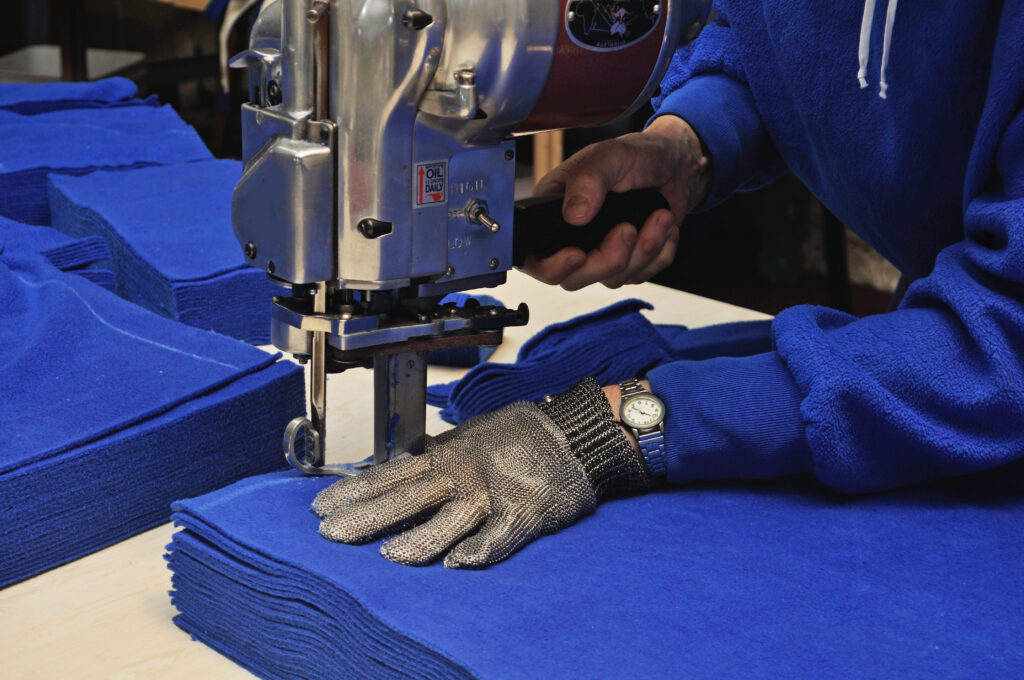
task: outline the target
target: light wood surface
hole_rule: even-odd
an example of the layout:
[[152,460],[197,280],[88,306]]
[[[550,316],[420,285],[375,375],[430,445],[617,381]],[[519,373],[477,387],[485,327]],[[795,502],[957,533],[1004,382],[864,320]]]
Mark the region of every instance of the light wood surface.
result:
[[203,11],[211,0],[154,0],[152,1],[160,2],[182,8],[197,11]]
[[549,172],[560,164],[564,159],[564,132],[559,130],[536,133],[533,137],[533,180],[534,186]]
[[[170,575],[162,556],[174,530],[167,524],[128,540],[0,591],[0,678],[7,680],[107,680],[183,678],[228,680],[254,677],[235,663],[190,638],[171,623],[175,612],[169,602]],[[656,305],[646,316],[655,323],[681,323],[693,327],[732,321],[766,318],[762,314],[650,284],[627,287],[613,291],[597,285],[572,294],[539,283],[517,272],[510,272],[508,285],[487,291],[511,307],[525,300],[532,310],[529,326],[510,329],[492,361],[513,361],[522,343],[544,326],[635,296]],[[370,437],[363,423],[372,422],[372,372],[358,369],[332,377],[328,389],[328,455],[335,460],[360,459],[368,453]],[[456,379],[463,370],[431,367],[430,383]],[[436,433],[448,427],[431,407],[428,411],[428,432]]]

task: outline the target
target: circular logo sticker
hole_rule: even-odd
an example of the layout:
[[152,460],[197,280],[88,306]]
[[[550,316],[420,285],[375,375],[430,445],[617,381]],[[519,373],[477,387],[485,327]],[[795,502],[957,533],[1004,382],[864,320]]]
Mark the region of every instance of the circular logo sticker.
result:
[[627,47],[642,40],[658,25],[662,12],[661,2],[656,0],[571,0],[567,3],[566,18],[566,29],[572,41],[581,47],[595,51],[612,51]]

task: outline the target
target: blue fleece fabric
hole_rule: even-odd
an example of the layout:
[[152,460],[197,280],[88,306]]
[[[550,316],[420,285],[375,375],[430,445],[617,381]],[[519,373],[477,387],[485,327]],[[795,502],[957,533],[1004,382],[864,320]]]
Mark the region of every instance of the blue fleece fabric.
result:
[[99,169],[129,168],[212,159],[211,155],[194,130],[175,123],[158,123],[134,128],[103,127],[80,123],[44,123],[30,122],[19,125],[0,125],[0,215],[26,223],[49,226],[50,212],[47,194],[47,175],[83,175]]
[[115,290],[114,272],[107,268],[111,265],[111,256],[104,240],[97,236],[75,239],[51,228],[23,224],[0,216],[0,253],[9,250],[22,253],[34,253],[43,256],[53,266],[62,271],[71,272],[112,292]]
[[302,371],[244,343],[162,319],[76,276],[58,271],[30,250],[7,241],[0,243],[0,395],[0,432],[5,434],[0,459],[0,588],[166,521],[171,499],[212,490],[242,477],[282,467],[280,434],[289,419],[304,412]]
[[228,160],[214,160],[113,172],[97,172],[81,177],[52,176],[50,197],[53,225],[72,236],[103,236],[112,251],[118,277],[117,291],[121,296],[152,311],[196,327],[214,331],[253,343],[267,343],[270,339],[269,313],[271,297],[279,291],[262,272],[247,265],[231,226],[231,193],[241,174],[241,163]]
[[263,678],[829,678],[1021,677],[1024,672],[1024,569],[1024,467],[1020,463],[999,473],[929,487],[850,500],[796,479],[755,486],[696,486],[606,502],[589,518],[532,544],[505,561],[481,571],[405,567],[382,560],[376,543],[359,547],[332,543],[317,536],[317,518],[307,510],[312,498],[331,481],[284,472],[248,479],[203,497],[175,504],[174,521],[184,529],[175,535],[169,553],[177,625]]
[[28,115],[72,108],[93,108],[144,105],[154,105],[154,100],[138,100],[133,98],[137,91],[137,86],[130,80],[118,77],[86,82],[20,83],[0,83],[0,109]]
[[[915,281],[896,311],[862,319],[803,305],[779,313],[772,329],[777,351],[736,361],[685,362],[658,368],[649,375],[655,391],[669,403],[666,436],[670,482],[712,476],[770,476],[791,471],[799,461],[827,485],[853,493],[888,488],[989,468],[1024,457],[1024,160],[1024,3],[893,3],[886,98],[880,97],[886,4],[880,3],[866,25],[871,29],[865,89],[858,82],[858,48],[865,3],[720,0],[719,17],[692,45],[677,52],[662,86],[657,115],[674,114],[690,122],[709,149],[715,173],[708,206],[736,190],[758,186],[788,167],[843,221]],[[738,381],[723,399],[722,387],[731,380]]]

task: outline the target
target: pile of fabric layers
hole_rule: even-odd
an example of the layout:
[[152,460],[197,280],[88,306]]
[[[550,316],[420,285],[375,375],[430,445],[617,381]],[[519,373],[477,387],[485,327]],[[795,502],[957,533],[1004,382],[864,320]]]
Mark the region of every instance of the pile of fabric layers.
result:
[[572,527],[537,541],[505,561],[482,571],[447,570],[439,564],[418,569],[389,563],[378,554],[378,544],[355,546],[331,543],[317,535],[318,520],[307,508],[317,492],[333,480],[301,477],[292,472],[268,474],[174,506],[179,527],[169,552],[179,627],[264,678],[483,678],[1020,677],[1024,669],[1024,571],[1019,567],[1024,535],[1024,464],[990,474],[935,486],[854,499],[838,498],[800,479],[741,486],[698,486],[612,500]]
[[29,246],[15,238],[0,240],[0,395],[0,431],[4,436],[0,461],[0,588],[111,544],[168,520],[172,500],[216,489],[245,476],[282,468],[281,433],[289,419],[305,412],[302,373],[296,367],[238,341],[164,319],[127,302],[76,274],[56,269],[40,250],[66,262],[92,257],[85,248],[50,249],[48,230]]
[[196,132],[166,108],[147,106],[131,106],[111,109],[63,110],[31,116],[8,114],[0,117],[0,215],[23,222],[45,226],[51,223],[47,193],[47,175],[84,175],[99,169],[126,169],[211,159],[212,156]]
[[227,160],[211,160],[178,165],[159,166],[128,171],[96,172],[83,177],[51,176],[50,202],[54,227],[75,237],[102,236],[111,248],[117,274],[117,292],[123,297],[150,310],[198,328],[210,330],[253,343],[270,342],[270,308],[272,296],[280,292],[261,271],[247,265],[231,227],[231,193],[241,174],[241,163]]
[[76,239],[50,228],[22,224],[0,216],[0,247],[17,251],[36,253],[46,258],[50,264],[62,271],[72,272],[113,292],[115,284],[114,272],[109,268],[111,256],[105,242],[101,237],[95,236]]

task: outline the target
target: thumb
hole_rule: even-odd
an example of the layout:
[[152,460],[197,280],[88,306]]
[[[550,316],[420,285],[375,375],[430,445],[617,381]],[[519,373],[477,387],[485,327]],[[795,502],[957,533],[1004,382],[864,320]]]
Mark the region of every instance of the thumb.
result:
[[583,225],[593,220],[601,206],[608,191],[622,182],[631,164],[627,159],[629,155],[629,147],[616,139],[589,145],[543,177],[534,190],[535,195],[564,191],[563,218],[572,225]]

